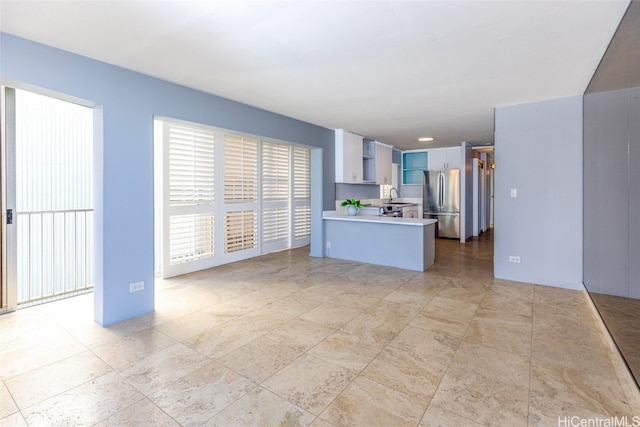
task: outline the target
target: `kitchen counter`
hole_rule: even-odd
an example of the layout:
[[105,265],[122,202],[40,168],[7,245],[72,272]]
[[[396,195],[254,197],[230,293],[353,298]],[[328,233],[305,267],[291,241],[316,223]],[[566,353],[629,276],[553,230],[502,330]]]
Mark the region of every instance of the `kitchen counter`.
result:
[[327,220],[346,221],[365,222],[400,225],[417,226],[424,226],[437,223],[437,220],[433,219],[411,218],[386,217],[382,216],[366,215],[359,215],[351,216],[340,214],[335,211],[323,211],[323,219]]
[[361,215],[351,216],[339,214],[335,211],[325,211],[323,215],[325,250],[324,257],[330,257],[420,271],[424,271],[434,263],[435,253],[435,225],[438,221],[433,219],[385,217]]

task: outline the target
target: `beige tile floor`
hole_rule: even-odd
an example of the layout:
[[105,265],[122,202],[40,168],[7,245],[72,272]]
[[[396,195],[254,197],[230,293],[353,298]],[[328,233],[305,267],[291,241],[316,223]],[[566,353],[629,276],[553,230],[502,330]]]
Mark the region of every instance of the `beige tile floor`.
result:
[[465,244],[438,239],[436,264],[424,273],[308,256],[308,247],[278,253],[156,283],[156,311],[106,328],[98,327],[92,320],[92,294],[0,315],[0,426],[44,425],[63,426],[247,426],[464,426],[558,426],[558,417],[634,417],[634,404],[624,393],[582,292],[493,279],[491,234]]

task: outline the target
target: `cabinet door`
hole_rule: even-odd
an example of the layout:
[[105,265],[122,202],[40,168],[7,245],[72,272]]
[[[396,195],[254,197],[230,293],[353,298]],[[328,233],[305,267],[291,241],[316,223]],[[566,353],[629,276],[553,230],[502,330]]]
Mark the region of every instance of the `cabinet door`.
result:
[[352,183],[363,183],[363,138],[358,135],[349,133],[349,137],[350,143],[348,147],[348,153],[345,154],[346,163],[348,167],[346,171],[345,182]]
[[335,181],[338,183],[362,183],[363,177],[363,139],[359,136],[343,130],[336,130],[335,145]]
[[446,149],[429,149],[428,152],[427,164],[428,170],[437,170],[446,169],[447,157]]
[[428,149],[428,170],[457,169],[461,168],[461,158],[462,152],[460,147],[450,147],[448,148]]
[[392,162],[392,147],[388,146],[384,144],[376,143],[376,157],[375,161],[376,167],[376,184],[383,185],[391,184]]
[[445,169],[461,169],[461,164],[462,149],[459,147],[451,147],[443,149],[446,155],[446,165]]

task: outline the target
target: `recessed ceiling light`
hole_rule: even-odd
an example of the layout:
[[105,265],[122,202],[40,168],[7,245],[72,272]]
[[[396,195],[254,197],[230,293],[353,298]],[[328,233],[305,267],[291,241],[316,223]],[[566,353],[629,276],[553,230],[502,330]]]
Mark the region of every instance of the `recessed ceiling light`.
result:
[[435,141],[433,140],[436,138],[432,137],[422,137],[418,138],[418,141],[423,142]]

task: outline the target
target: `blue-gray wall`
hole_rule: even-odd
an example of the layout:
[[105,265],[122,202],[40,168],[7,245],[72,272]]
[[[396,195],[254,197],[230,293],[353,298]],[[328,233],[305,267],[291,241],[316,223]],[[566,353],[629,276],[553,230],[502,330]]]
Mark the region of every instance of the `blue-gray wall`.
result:
[[[494,273],[497,278],[576,289],[582,289],[582,95],[534,103],[497,108],[495,112],[495,217],[494,246]],[[521,257],[521,264],[508,262],[511,255]],[[517,198],[510,198],[511,188],[517,188]]]
[[[313,209],[332,209],[334,204],[334,135],[333,131],[154,78],[0,32],[0,77],[3,83],[21,88],[50,91],[84,100],[96,108],[97,128],[95,155],[96,284],[95,289],[95,319],[101,324],[106,325],[153,310],[153,116],[159,115],[311,146],[323,149],[323,183],[313,188],[323,188],[323,205]],[[129,293],[129,283],[144,280],[146,286],[143,292]]]

